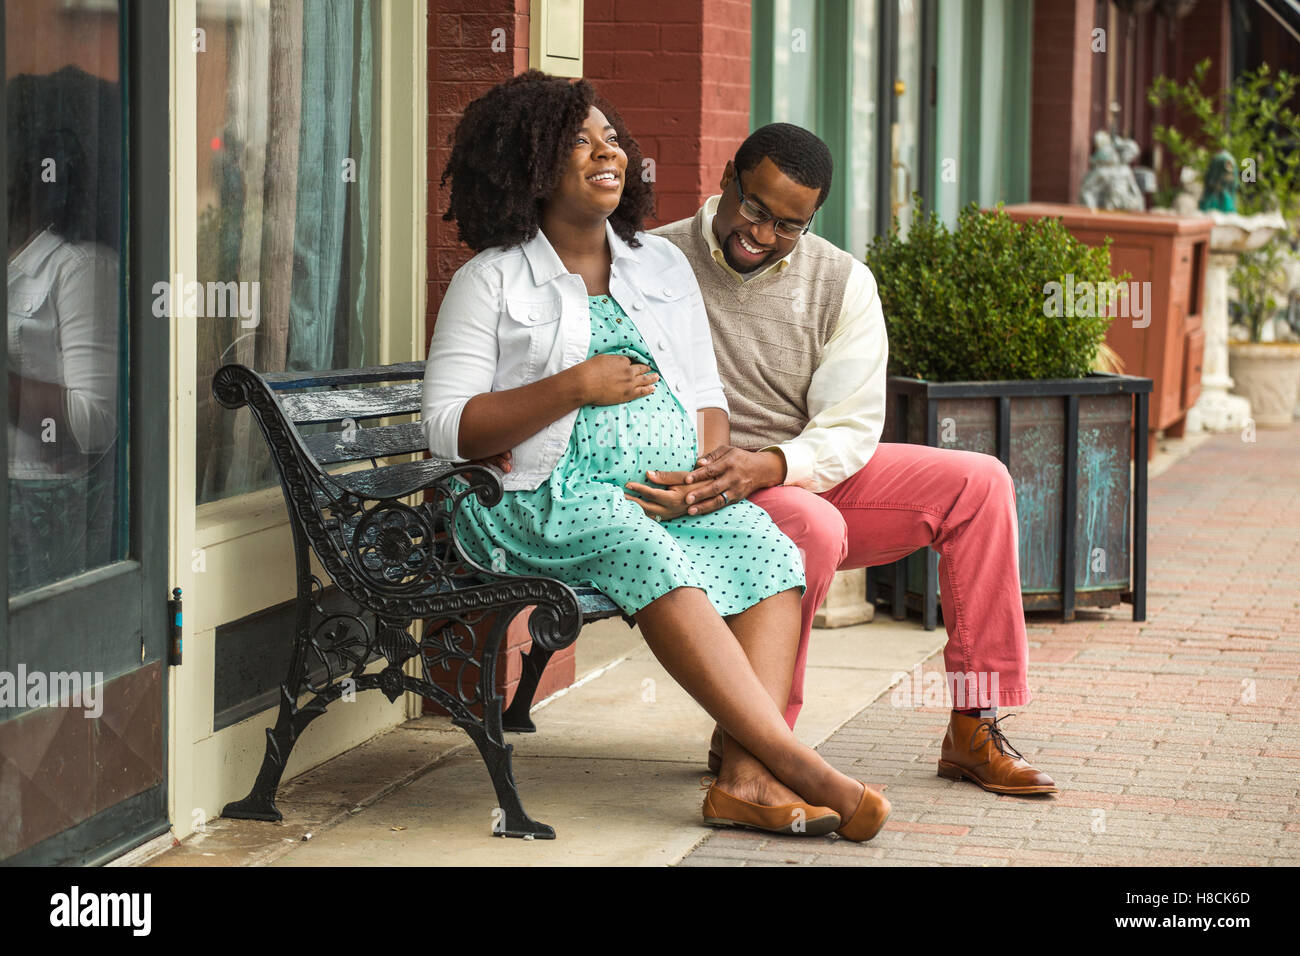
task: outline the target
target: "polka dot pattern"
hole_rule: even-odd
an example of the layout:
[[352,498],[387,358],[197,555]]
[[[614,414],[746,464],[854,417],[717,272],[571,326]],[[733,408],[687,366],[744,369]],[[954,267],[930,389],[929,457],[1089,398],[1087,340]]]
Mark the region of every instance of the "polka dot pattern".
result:
[[[658,524],[625,494],[626,481],[646,482],[646,470],[693,470],[698,454],[695,430],[678,400],[661,378],[653,394],[614,406],[580,408],[567,449],[547,481],[534,490],[507,491],[499,505],[486,509],[471,495],[463,501],[456,524],[459,541],[477,562],[509,573],[543,575],[576,586],[596,586],[630,616],[676,587],[701,587],[721,616],[738,613],[769,596],[806,583],[798,550],[762,509],[744,500],[707,515],[684,516]],[[659,371],[634,323],[611,296],[590,297],[591,341],[589,356],[617,353]]]

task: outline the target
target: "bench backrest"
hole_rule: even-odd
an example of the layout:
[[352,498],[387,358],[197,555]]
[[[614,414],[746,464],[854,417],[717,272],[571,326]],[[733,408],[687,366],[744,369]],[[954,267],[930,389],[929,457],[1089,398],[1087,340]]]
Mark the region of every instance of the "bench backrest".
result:
[[386,425],[366,425],[379,419],[420,414],[425,363],[411,362],[387,366],[329,371],[267,373],[261,377],[272,388],[286,416],[296,427],[319,424],[342,426],[319,434],[302,435],[303,443],[320,466],[426,452],[426,441],[419,420]]
[[[425,457],[426,442],[419,421],[365,426],[376,419],[420,414],[425,363],[415,362],[378,367],[315,372],[256,373],[240,364],[222,366],[213,377],[213,394],[226,409],[249,408],[266,438],[279,474],[294,534],[300,593],[312,576],[305,550],[309,545],[334,583],[360,605],[384,617],[433,619],[475,613],[508,599],[538,606],[528,624],[535,645],[554,651],[575,640],[584,618],[608,617],[620,612],[611,600],[593,588],[574,589],[548,578],[510,575],[479,566],[460,552],[443,509],[472,494],[489,507],[501,499],[500,473],[479,464],[442,462]],[[420,453],[420,459],[342,473],[325,471],[324,465]],[[302,425],[344,426],[321,434],[303,434]],[[414,507],[401,502],[415,493],[430,496]]]

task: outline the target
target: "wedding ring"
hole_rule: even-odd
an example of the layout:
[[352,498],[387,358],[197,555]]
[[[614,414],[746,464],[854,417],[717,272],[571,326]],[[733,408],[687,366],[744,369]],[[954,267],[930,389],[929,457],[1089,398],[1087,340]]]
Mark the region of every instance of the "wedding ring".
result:
[[729,505],[729,499],[727,493],[724,491],[720,492],[720,496],[723,500],[724,506]]
[[656,523],[660,523],[663,521],[662,520],[661,516],[655,515],[652,516]]

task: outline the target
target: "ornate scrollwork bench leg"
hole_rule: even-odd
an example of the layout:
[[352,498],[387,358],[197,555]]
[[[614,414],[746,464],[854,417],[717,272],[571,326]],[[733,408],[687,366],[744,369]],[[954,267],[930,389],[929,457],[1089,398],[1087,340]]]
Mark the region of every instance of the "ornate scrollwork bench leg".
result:
[[[521,657],[521,676],[514,696],[503,716],[504,729],[508,732],[532,733],[537,730],[530,713],[543,673],[551,660],[554,652],[535,641],[529,652]],[[587,594],[579,598],[583,613],[583,623],[619,616],[630,628],[637,626],[634,619],[620,612],[608,598],[598,592],[588,590]]]
[[503,729],[508,732],[529,733],[536,732],[536,727],[529,714],[543,673],[552,656],[552,652],[535,645],[530,651],[521,657],[521,676],[511,703],[503,715]]
[[[400,663],[419,652],[409,633],[410,620],[378,619],[373,631],[367,620],[352,611],[327,611],[323,603],[324,589],[318,578],[306,572],[305,545],[300,529],[294,524],[295,548],[301,551],[294,644],[285,681],[280,686],[280,704],[275,725],[267,730],[267,744],[262,765],[249,795],[226,805],[221,814],[227,818],[278,821],[283,818],[274,800],[294,745],[307,726],[343,695],[374,688],[382,689],[392,700],[404,690],[401,681],[394,681],[393,671],[401,675]],[[378,651],[391,665],[378,675],[364,672]],[[299,707],[298,699],[308,691],[314,695]],[[322,676],[313,679],[313,670]]]
[[[503,730],[503,698],[496,690],[496,669],[500,650],[511,621],[523,610],[523,603],[448,619],[427,627],[420,648],[426,678],[410,689],[432,699],[450,714],[454,723],[466,731],[477,747],[491,778],[498,803],[492,822],[493,835],[554,840],[555,829],[528,816],[520,801],[512,766],[513,746],[505,742]],[[431,674],[436,669],[454,674],[455,693],[433,681]],[[487,623],[489,615],[492,619],[480,651],[477,647],[479,634]],[[471,709],[481,704],[483,716],[478,718]],[[470,682],[468,677],[477,673],[477,679]]]
[[[281,702],[275,726],[267,730],[267,745],[261,769],[250,793],[244,799],[227,804],[222,813],[226,818],[278,821],[283,817],[274,800],[294,744],[309,723],[346,692],[379,689],[392,701],[406,690],[435,700],[473,740],[489,773],[499,805],[492,818],[492,833],[502,836],[554,839],[555,829],[532,819],[522,806],[512,768],[513,747],[505,742],[502,724],[502,698],[495,688],[497,656],[510,622],[522,609],[522,605],[500,609],[480,645],[480,636],[486,622],[484,612],[457,618],[430,629],[419,646],[409,635],[409,620],[380,619],[373,634],[358,616],[323,611],[317,598],[302,601],[289,673],[281,688]],[[455,693],[435,683],[429,675],[435,667],[455,673]],[[377,673],[364,673],[373,649],[386,657],[389,666]],[[419,654],[425,677],[415,678],[403,672],[403,662]],[[306,670],[313,657],[327,667],[321,683],[313,684]],[[305,691],[315,691],[310,700],[298,707],[298,696]],[[472,712],[476,705],[482,705],[482,718]],[[312,626],[313,610],[321,620]],[[313,579],[316,593],[321,586]]]

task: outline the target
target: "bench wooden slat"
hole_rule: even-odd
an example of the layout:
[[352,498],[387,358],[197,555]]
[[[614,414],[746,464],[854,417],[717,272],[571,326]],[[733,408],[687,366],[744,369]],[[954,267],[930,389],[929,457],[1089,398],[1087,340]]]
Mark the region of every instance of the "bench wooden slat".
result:
[[274,390],[279,391],[328,385],[346,385],[423,379],[426,367],[424,362],[409,362],[385,366],[348,369],[263,373],[261,377]]
[[422,406],[423,383],[412,383],[376,388],[335,390],[281,395],[280,401],[287,415],[295,425],[341,422],[347,418],[356,421],[421,412]]
[[619,607],[609,598],[597,589],[588,586],[574,588],[582,615],[585,622],[614,616],[622,613]]
[[335,431],[303,437],[308,449],[319,464],[326,465],[427,451],[427,442],[420,421],[387,426],[355,429],[347,441],[344,431]]
[[331,475],[331,481],[367,498],[383,499],[404,497],[429,486],[461,465],[434,459],[424,459],[376,468]]

